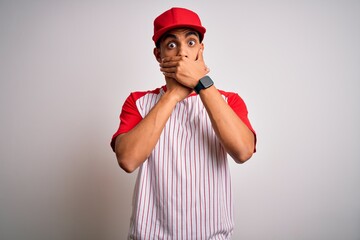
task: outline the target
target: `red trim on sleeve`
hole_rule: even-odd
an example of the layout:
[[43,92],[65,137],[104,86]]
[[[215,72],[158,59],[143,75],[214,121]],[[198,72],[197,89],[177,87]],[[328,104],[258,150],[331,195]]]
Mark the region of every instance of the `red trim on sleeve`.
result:
[[157,94],[160,92],[160,88],[157,88],[156,90],[150,91],[134,92],[129,95],[123,104],[121,113],[119,117],[120,121],[119,127],[118,129],[112,137],[110,145],[115,153],[115,140],[117,136],[123,133],[125,133],[129,131],[135,127],[143,118],[140,113],[135,102],[139,99],[149,93],[153,93]]
[[234,111],[238,116],[253,133],[255,138],[254,152],[256,152],[256,141],[257,143],[256,133],[251,124],[248,118],[248,111],[245,103],[241,97],[237,94],[236,93],[226,92],[220,90],[218,91],[226,97],[227,97],[227,101],[229,105]]

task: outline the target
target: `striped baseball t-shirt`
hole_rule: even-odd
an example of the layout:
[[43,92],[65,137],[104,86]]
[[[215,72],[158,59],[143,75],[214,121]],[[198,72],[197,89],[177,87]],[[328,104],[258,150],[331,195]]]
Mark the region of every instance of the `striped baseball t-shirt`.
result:
[[[176,105],[164,128],[156,145],[148,159],[140,166],[133,195],[133,208],[128,239],[215,239],[230,239],[234,227],[231,181],[226,152],[216,136],[205,108],[199,96],[195,94],[191,95]],[[165,86],[151,91],[131,93],[124,103],[120,117],[120,125],[118,130],[113,136],[111,144],[113,148],[116,136],[129,131],[147,115],[166,90]],[[246,105],[240,97],[234,93],[219,91],[230,106],[247,126],[253,131],[247,116]]]

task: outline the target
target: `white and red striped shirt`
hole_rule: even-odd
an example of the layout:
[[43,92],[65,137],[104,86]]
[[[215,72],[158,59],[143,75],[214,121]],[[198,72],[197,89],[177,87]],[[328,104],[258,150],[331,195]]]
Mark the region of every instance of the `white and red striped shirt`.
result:
[[[234,227],[231,181],[226,152],[214,133],[208,114],[198,95],[193,94],[176,105],[162,132],[156,145],[148,159],[140,166],[133,196],[133,211],[130,224],[129,239],[215,239],[230,239]],[[166,86],[152,91],[131,93],[125,102],[120,117],[120,125],[118,130],[113,136],[111,145],[114,149],[114,141],[117,135],[131,130],[141,119],[145,117],[165,92]],[[223,97],[247,126],[253,131],[247,116],[246,106],[242,99],[235,93],[220,91]]]

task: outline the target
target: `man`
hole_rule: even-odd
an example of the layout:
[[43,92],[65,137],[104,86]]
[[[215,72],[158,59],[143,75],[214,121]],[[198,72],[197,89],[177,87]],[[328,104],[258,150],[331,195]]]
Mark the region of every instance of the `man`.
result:
[[211,78],[207,75],[209,71],[205,64],[203,57],[204,44],[202,42],[206,31],[196,13],[184,8],[171,8],[155,18],[153,40],[155,44],[154,54],[167,85],[151,91],[131,93],[124,104],[120,116],[120,125],[112,140],[111,145],[116,154],[119,166],[127,172],[132,172],[139,167],[138,176],[135,187],[129,239],[229,239],[233,231],[233,209],[231,181],[227,159],[227,153],[238,163],[242,163],[249,159],[255,150],[256,136],[247,117],[247,110],[244,102],[237,94],[217,90]]

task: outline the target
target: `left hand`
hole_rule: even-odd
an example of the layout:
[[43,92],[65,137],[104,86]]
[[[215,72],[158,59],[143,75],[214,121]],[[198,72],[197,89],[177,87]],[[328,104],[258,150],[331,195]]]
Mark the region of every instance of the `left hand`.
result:
[[203,55],[203,49],[200,49],[196,61],[192,60],[187,57],[183,56],[167,57],[163,58],[160,64],[160,71],[162,71],[165,77],[169,77],[174,79],[181,84],[189,88],[193,89],[197,84],[200,79],[210,72],[210,71],[207,67],[204,62]]

